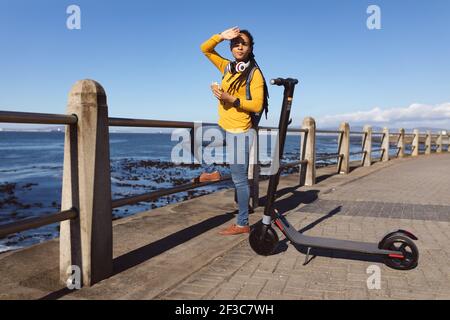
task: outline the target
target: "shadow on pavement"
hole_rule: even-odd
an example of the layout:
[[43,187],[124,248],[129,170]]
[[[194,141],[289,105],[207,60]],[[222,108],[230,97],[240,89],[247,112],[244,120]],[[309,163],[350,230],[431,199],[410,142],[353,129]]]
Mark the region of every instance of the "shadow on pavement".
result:
[[[113,274],[110,276],[114,276],[138,265],[173,248],[186,242],[235,218],[234,216],[226,213],[225,214],[208,219],[197,224],[186,228],[154,242],[118,257],[113,260]],[[50,293],[38,300],[56,300],[75,292],[66,288]]]
[[194,238],[229,221],[235,218],[229,214],[222,214],[224,215],[216,216],[172,234],[164,238],[132,251],[114,259],[113,264],[113,275],[123,272],[167,251]]

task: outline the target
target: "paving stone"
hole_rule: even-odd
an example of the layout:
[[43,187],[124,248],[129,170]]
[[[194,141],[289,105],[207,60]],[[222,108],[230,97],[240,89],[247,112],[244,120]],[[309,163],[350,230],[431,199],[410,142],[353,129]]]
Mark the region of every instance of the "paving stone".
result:
[[284,294],[301,297],[302,299],[309,300],[323,299],[324,295],[324,292],[322,291],[313,290],[309,289],[303,289],[299,290],[298,288],[286,287],[283,292]]
[[191,292],[188,294],[185,293],[187,292],[180,292],[176,291],[165,296],[164,299],[165,300],[198,300],[202,299],[203,296],[200,294],[196,294]]
[[284,281],[278,280],[268,280],[262,290],[263,293],[266,294],[270,294],[277,295],[281,294],[283,290],[286,285],[287,281],[285,279]]
[[243,299],[252,299],[252,300],[256,299],[263,288],[264,284],[247,284],[243,286],[243,287],[235,298],[240,300]]
[[207,299],[222,300],[234,300],[239,293],[239,291],[238,289],[220,288],[219,292],[213,297]]
[[365,300],[369,298],[368,293],[366,289],[362,288],[353,288],[347,287],[345,293],[346,291],[346,296],[348,300]]

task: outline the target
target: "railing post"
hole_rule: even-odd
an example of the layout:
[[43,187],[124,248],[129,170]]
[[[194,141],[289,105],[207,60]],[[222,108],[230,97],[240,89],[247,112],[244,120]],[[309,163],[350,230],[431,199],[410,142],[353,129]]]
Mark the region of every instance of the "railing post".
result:
[[83,80],[78,82],[73,86],[69,95],[67,113],[76,115],[79,122],[66,132],[63,180],[62,203],[62,211],[74,207],[79,213],[79,218],[75,220],[62,222],[60,232],[60,273],[62,282],[66,282],[72,270],[70,266],[77,266],[81,272],[81,285],[90,286],[112,275],[112,208],[110,170],[109,139],[108,111],[106,93],[99,83],[91,80]]
[[[307,140],[308,136],[308,132],[306,131],[307,132],[303,132],[299,135],[301,136],[300,147],[300,160],[306,160],[305,152],[306,148]],[[305,183],[307,167],[307,162],[306,164],[302,163],[299,167],[299,180],[300,178],[299,185],[304,187]],[[302,129],[307,129],[305,128],[304,128],[302,123]]]
[[[442,135],[445,136],[445,140],[447,143],[447,152],[450,152],[450,149],[449,142],[450,137],[447,130],[444,135],[443,133]],[[444,137],[442,137],[442,152],[444,152]]]
[[400,158],[404,158],[405,156],[405,129],[401,128],[399,131],[399,138],[397,146],[398,148],[398,157]]
[[442,147],[443,140],[443,135],[442,130],[439,134],[439,135],[436,141],[437,147],[437,148],[436,152],[438,153],[442,153],[443,151],[443,145]]
[[420,138],[420,133],[418,129],[414,129],[413,133],[414,135],[413,141],[412,144],[412,156],[415,157],[419,156],[419,152]]
[[362,165],[366,167],[367,166],[371,166],[372,162],[372,127],[367,125],[364,128],[363,153],[363,158]]
[[339,131],[341,131],[339,136],[339,140],[338,153],[340,157],[338,161],[338,172],[341,174],[348,174],[350,171],[350,128],[349,124],[344,122],[340,124]]
[[302,134],[302,146],[301,150],[302,160],[307,160],[307,164],[303,165],[300,176],[300,185],[311,186],[315,185],[316,181],[316,150],[315,146],[316,142],[316,124],[314,118],[308,117],[303,120],[302,128],[307,130],[307,132]]
[[432,135],[430,130],[428,130],[427,133],[425,145],[425,153],[426,155],[430,155],[432,151]]
[[388,162],[390,159],[389,153],[390,149],[390,135],[389,130],[386,126],[383,130],[383,138],[382,142],[381,147],[383,150],[383,155],[381,160],[384,162]]

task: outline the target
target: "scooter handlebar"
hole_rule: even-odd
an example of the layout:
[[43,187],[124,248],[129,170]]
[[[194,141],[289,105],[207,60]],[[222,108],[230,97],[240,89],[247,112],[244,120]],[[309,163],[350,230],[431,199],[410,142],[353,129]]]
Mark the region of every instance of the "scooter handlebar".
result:
[[278,79],[272,79],[271,82],[272,85],[282,86],[287,85],[289,84],[294,85],[298,84],[298,80],[296,79],[289,78],[285,79],[281,78],[276,78]]
[[279,78],[275,79],[273,79],[271,80],[271,84],[274,85],[280,86],[283,85],[283,79]]

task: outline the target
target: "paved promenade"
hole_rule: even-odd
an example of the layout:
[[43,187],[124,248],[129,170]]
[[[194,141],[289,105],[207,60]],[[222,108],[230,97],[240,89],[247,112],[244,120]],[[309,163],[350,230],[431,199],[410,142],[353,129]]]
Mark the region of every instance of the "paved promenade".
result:
[[[398,271],[390,269],[378,260],[356,255],[316,252],[317,256],[304,266],[305,250],[293,246],[280,235],[281,240],[275,254],[269,257],[258,257],[249,246],[247,236],[224,237],[217,235],[221,229],[234,222],[233,190],[228,190],[144,213],[114,222],[114,276],[92,287],[73,292],[63,288],[58,282],[58,239],[17,252],[0,255],[0,299],[249,299],[450,299],[450,180],[448,176],[450,165],[450,154],[445,154],[393,160],[387,163],[377,163],[370,167],[354,169],[349,175],[335,175],[332,167],[318,170],[319,183],[312,187],[297,188],[298,174],[283,178],[280,185],[277,205],[297,228],[306,234],[356,240],[377,242],[388,232],[401,228],[411,231],[419,237],[417,244],[420,251],[419,266],[411,271]],[[367,286],[367,267],[377,265],[381,271],[381,288],[369,290]],[[250,217],[253,224],[263,216],[261,207]],[[266,194],[266,183],[261,183],[261,195]]]

